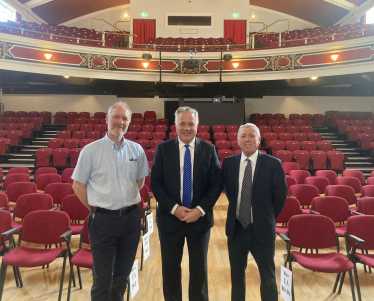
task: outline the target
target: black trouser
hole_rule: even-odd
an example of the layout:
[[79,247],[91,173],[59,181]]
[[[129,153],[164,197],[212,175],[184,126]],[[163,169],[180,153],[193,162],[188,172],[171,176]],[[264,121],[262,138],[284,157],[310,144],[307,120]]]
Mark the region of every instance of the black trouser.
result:
[[260,288],[262,301],[278,301],[278,293],[276,281],[274,257],[275,251],[275,243],[273,242],[269,244],[259,244],[256,240],[252,229],[243,229],[241,224],[237,220],[235,227],[235,233],[233,239],[228,239],[229,261],[230,259],[231,272],[232,292],[231,296],[233,301],[245,301],[246,285],[245,272],[247,265],[248,254],[250,251],[257,264],[260,274],[261,282],[261,286]]
[[159,230],[159,235],[161,248],[163,283],[163,290],[165,301],[182,301],[181,265],[182,258],[185,239],[187,239],[189,258],[189,269],[190,273],[189,286],[189,301],[208,301],[207,266],[207,254],[210,235],[210,230],[203,232],[199,232],[194,230],[191,224],[183,222],[179,229],[174,232],[163,232]]
[[141,214],[140,209],[137,205],[136,208],[124,216],[95,212],[94,217],[92,211],[88,220],[90,244],[93,258],[93,283],[91,291],[91,301],[123,301],[123,297],[126,289],[127,279],[131,271],[135,258],[140,237],[141,225]]

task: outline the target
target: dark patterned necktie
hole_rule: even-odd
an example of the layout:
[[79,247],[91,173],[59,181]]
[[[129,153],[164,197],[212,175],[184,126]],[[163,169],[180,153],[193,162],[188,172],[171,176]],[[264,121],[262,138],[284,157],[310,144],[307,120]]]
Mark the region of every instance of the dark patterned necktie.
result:
[[251,162],[248,158],[246,159],[247,163],[245,169],[242,186],[241,194],[241,198],[239,212],[239,221],[242,225],[245,230],[250,224],[251,222],[251,214],[252,206],[251,202],[252,196],[252,169]]
[[186,149],[184,158],[183,177],[183,200],[182,202],[184,207],[191,208],[191,204],[192,200],[191,201],[192,189],[192,175],[191,160],[191,156],[189,148],[190,145],[185,145]]

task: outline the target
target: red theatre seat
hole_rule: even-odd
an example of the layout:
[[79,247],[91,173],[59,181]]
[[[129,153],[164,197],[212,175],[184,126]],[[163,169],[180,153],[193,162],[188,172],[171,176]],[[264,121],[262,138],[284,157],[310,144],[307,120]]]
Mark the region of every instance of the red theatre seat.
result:
[[328,151],[327,154],[329,161],[329,169],[338,170],[344,170],[344,154],[340,151],[336,151],[332,150],[334,151]]
[[68,148],[58,148],[53,150],[53,166],[56,167],[67,167],[68,165],[68,159],[70,151]]
[[315,150],[317,151],[311,151],[310,154],[312,162],[312,168],[315,169],[324,169],[328,168],[326,167],[327,155],[326,153],[327,152]]
[[75,149],[71,149],[69,153],[70,161],[70,167],[75,167],[77,164],[77,160],[78,162],[79,155],[81,151],[81,148],[73,148]]
[[297,161],[298,165],[299,163],[300,169],[309,169],[310,167],[310,154],[308,151],[302,150],[295,150],[294,152],[293,150],[293,155],[296,163]]
[[276,153],[276,157],[280,159],[282,163],[287,162],[292,162],[293,156],[292,152],[289,150],[278,150]]

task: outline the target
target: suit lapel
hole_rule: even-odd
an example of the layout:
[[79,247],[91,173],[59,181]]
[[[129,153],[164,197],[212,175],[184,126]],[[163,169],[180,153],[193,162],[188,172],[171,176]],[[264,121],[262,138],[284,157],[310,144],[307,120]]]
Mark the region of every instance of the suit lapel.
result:
[[202,144],[201,146],[200,139],[196,138],[195,141],[194,161],[193,170],[193,183],[195,183],[196,178],[199,171],[200,170],[199,167],[204,156],[205,152],[205,149]]
[[262,164],[263,162],[263,154],[260,152],[258,152],[258,156],[257,160],[256,165],[254,176],[253,183],[253,187],[255,187],[258,177],[259,172]]
[[179,192],[181,188],[180,185],[181,180],[180,175],[180,159],[179,142],[178,138],[175,138],[172,146],[170,149],[169,157],[171,166],[175,166],[177,168],[173,168],[174,173],[174,177],[172,178],[176,179],[177,184],[179,188],[178,190]]
[[[238,197],[239,185],[239,179],[240,161],[242,153],[240,153],[236,155],[235,159],[235,163],[233,166],[233,176],[235,180],[234,186],[235,190],[235,199],[239,198]],[[236,201],[235,203],[235,209],[236,207]]]

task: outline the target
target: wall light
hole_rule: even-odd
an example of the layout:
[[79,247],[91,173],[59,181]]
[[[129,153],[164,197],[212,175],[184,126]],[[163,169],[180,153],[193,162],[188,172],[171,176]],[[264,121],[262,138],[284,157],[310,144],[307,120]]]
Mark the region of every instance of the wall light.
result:
[[128,16],[127,12],[126,14],[125,12],[124,17],[127,18]]
[[66,75],[62,76],[67,79],[71,76]]
[[232,66],[233,64],[234,69],[238,69],[237,68],[239,65],[239,63],[233,63]]
[[312,80],[315,80],[319,77],[316,76],[311,77]]
[[339,55],[337,54],[333,54],[335,55],[331,55],[331,57],[334,62],[338,59]]
[[51,60],[52,54],[47,53],[43,55],[45,56],[45,57],[49,62],[50,58]]
[[251,17],[253,19],[257,16],[254,14],[252,14]]
[[148,62],[143,62],[142,64],[145,70],[146,68],[147,70],[147,68],[149,64]]

